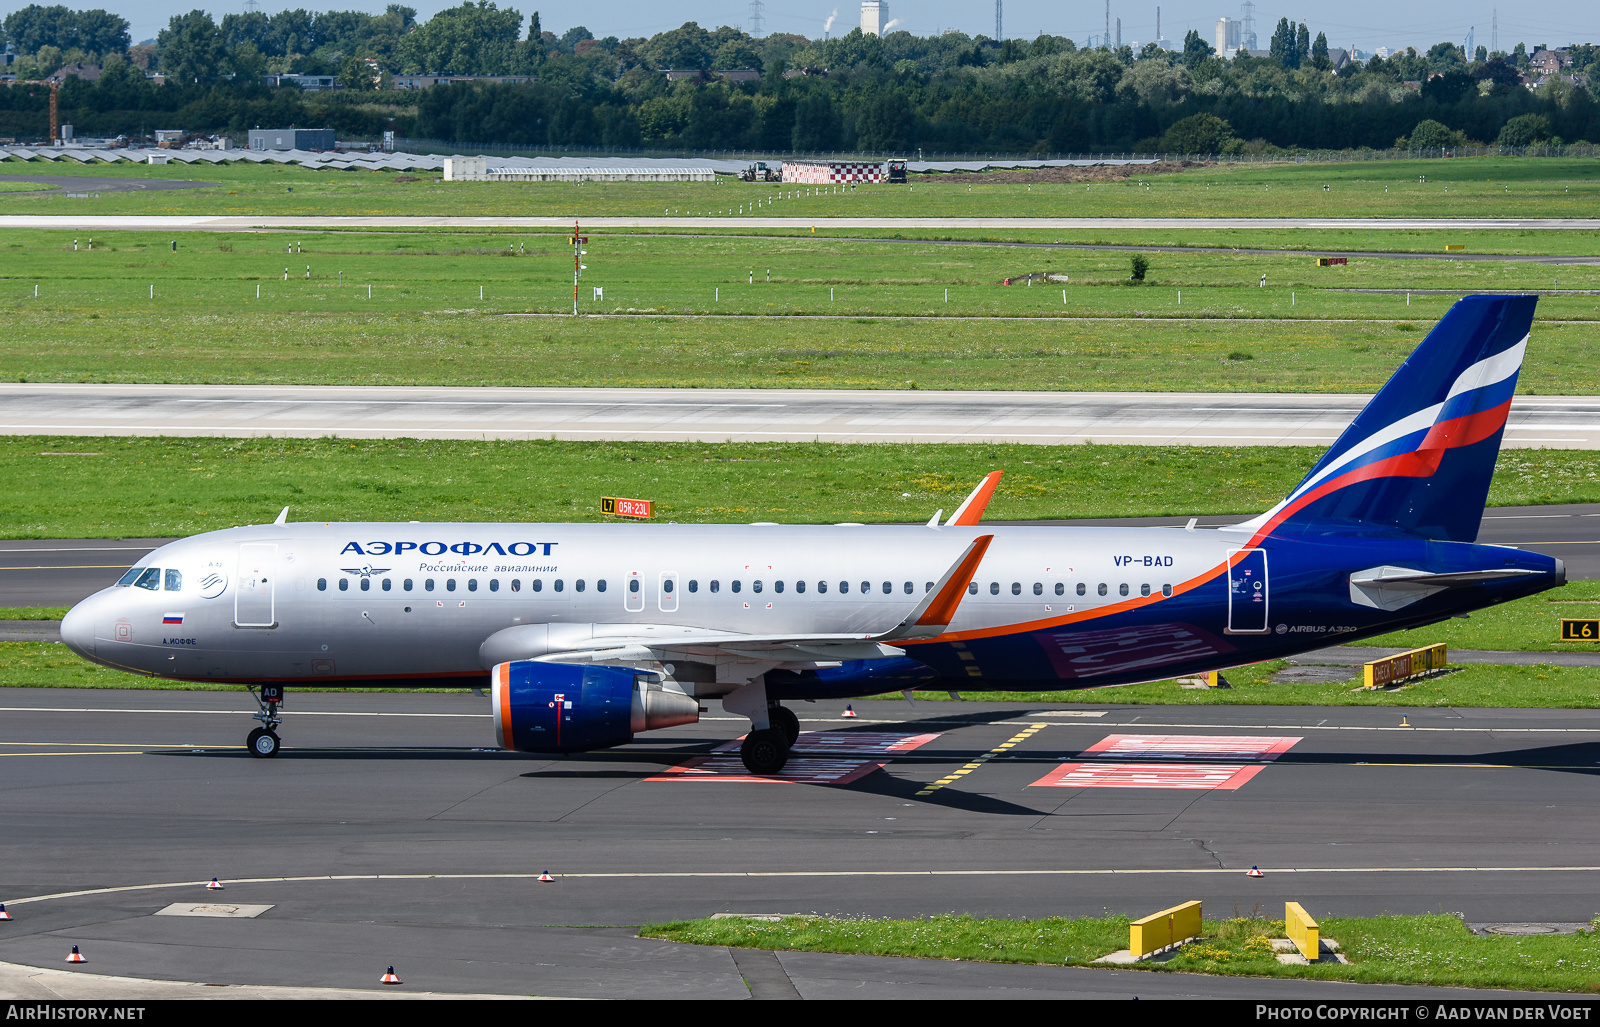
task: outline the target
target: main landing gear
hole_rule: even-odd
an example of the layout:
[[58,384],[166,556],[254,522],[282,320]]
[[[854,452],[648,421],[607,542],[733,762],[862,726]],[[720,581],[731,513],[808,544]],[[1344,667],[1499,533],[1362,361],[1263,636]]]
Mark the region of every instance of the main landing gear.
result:
[[262,722],[262,726],[251,731],[247,737],[246,746],[253,757],[266,758],[277,755],[281,746],[276,730],[281,723],[280,708],[283,702],[284,690],[282,685],[262,685],[258,696],[254,687],[246,686],[261,709],[251,718]]
[[741,745],[740,754],[742,762],[752,774],[767,776],[780,772],[786,764],[791,749],[799,734],[799,720],[793,711],[774,703],[766,708],[770,727],[751,731]]

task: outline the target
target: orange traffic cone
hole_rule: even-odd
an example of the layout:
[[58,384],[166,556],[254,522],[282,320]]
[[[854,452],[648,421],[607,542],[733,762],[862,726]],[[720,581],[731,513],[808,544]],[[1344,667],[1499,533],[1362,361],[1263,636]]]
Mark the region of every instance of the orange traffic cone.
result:
[[1248,871],[1246,876],[1252,878],[1260,878],[1264,876],[1257,866],[1254,866]]
[[381,979],[381,983],[387,985],[399,985],[403,983],[395,973],[394,967],[391,964]]
[[9,921],[13,919],[10,914],[6,910],[4,904],[0,902],[0,921]]
[[550,875],[547,870],[542,872],[538,880],[540,882],[553,882],[554,878]]
[[842,717],[849,718],[853,718],[857,716],[851,705],[847,704],[846,710],[841,715]]
[[70,963],[87,963],[86,958],[81,954],[77,945],[74,945],[66,961]]
[[213,877],[213,879],[205,886],[207,890],[223,890],[224,886],[220,884],[217,878]]

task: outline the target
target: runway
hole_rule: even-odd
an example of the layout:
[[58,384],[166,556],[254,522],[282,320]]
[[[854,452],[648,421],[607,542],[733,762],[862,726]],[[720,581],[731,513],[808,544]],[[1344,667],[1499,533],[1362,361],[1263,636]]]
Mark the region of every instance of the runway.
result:
[[[630,925],[725,912],[908,916],[955,911],[1003,917],[1147,912],[1196,897],[1215,915],[1299,900],[1318,917],[1459,909],[1471,924],[1585,920],[1595,887],[1600,711],[1121,707],[1090,702],[1065,709],[970,703],[856,703],[859,720],[840,720],[836,704],[799,705],[803,728],[860,747],[874,768],[844,785],[745,783],[667,774],[740,733],[745,722],[713,710],[701,724],[652,733],[621,749],[551,760],[490,750],[486,700],[468,695],[289,695],[281,757],[259,762],[241,751],[249,703],[233,693],[0,689],[0,731],[7,827],[0,839],[6,905],[16,919],[0,928],[0,961],[56,967],[71,944],[81,945],[95,974],[222,983],[370,989],[389,963],[417,990],[579,996],[744,996],[740,966],[727,951],[635,940]],[[1331,984],[1244,981],[1059,968],[961,965],[783,954],[776,968],[801,996],[1330,995]],[[1183,736],[1191,770],[1241,783],[1192,787],[1063,787],[1043,782],[1116,735]],[[1266,736],[1285,748],[1224,771],[1203,749]],[[270,907],[255,918],[152,915],[180,901]],[[888,736],[933,736],[888,759],[871,756]],[[215,875],[227,886],[220,895],[199,887]]]
[[[781,441],[963,443],[1190,445],[1291,445],[1327,447],[1371,398],[1359,394],[796,390],[325,386],[274,386],[0,383],[0,435],[540,439],[655,441]],[[1600,396],[1518,396],[1513,400],[1504,447],[1600,448]]]
[[[69,606],[111,583],[149,551],[172,539],[38,539],[0,541],[0,607]],[[1485,513],[1479,540],[1486,543],[1516,545],[1565,560],[1569,579],[1600,578],[1600,503],[1553,506],[1491,508]],[[1018,522],[1022,523],[1072,525],[1183,525],[1188,518],[1160,517]],[[0,641],[31,640],[42,628],[16,621],[0,624]],[[1198,520],[1201,528],[1237,523],[1243,516],[1209,516]]]
[[587,229],[646,228],[663,229],[686,228],[767,229],[806,232],[815,227],[826,229],[1125,230],[1133,229],[1341,230],[1599,230],[1600,218],[1254,218],[1226,217],[1163,218],[1027,217],[874,217],[817,215],[803,218],[776,216],[631,217],[587,217],[578,211],[561,216],[379,216],[275,215],[210,216],[204,215],[0,215],[0,229],[196,230],[225,231],[290,228],[316,229],[413,228],[569,230],[575,218]]

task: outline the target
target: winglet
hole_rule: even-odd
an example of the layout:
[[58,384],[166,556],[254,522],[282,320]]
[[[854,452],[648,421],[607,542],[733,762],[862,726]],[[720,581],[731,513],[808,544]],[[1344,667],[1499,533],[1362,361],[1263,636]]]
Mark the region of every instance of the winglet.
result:
[[916,638],[931,638],[941,634],[950,623],[994,536],[984,535],[974,540],[915,608],[898,626],[871,640],[880,642]]
[[281,511],[273,523],[275,525],[283,525],[287,523],[287,518],[289,507],[285,506]]
[[940,526],[940,521],[944,511],[940,509],[931,517],[926,526],[937,530]]
[[994,471],[986,476],[953,513],[946,526],[974,526],[978,524],[999,483],[1003,471]]

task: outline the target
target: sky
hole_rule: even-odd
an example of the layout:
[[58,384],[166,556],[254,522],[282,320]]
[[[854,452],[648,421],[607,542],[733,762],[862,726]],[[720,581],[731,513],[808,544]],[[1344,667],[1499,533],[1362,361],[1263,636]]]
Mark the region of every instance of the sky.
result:
[[[1509,51],[1517,41],[1554,46],[1600,40],[1600,5],[1588,0],[1551,0],[1542,4],[1497,6],[1456,0],[1345,0],[1328,21],[1316,16],[1319,5],[1301,1],[1296,10],[1265,0],[1256,9],[1257,35],[1263,48],[1278,18],[1291,17],[1327,34],[1331,47],[1355,46],[1367,52],[1379,46],[1424,48],[1445,39],[1461,43],[1475,26],[1474,45],[1491,45],[1491,19],[1497,14],[1499,48]],[[616,0],[599,10],[577,0],[539,0],[535,3],[500,0],[499,7],[514,7],[526,17],[538,9],[544,29],[558,33],[582,24],[598,36],[649,36],[692,20],[706,27],[732,24],[751,31],[751,4],[737,0],[682,0],[668,5],[642,0]],[[1042,32],[1070,37],[1081,45],[1105,30],[1104,0],[1063,4],[1039,0],[1005,0],[1004,27],[1006,37],[1032,38]],[[994,35],[995,9],[989,0],[961,3],[950,0],[888,0],[893,27],[924,36],[952,28],[971,34]],[[835,11],[834,31],[841,34],[859,25],[859,0],[763,0],[764,33],[791,32],[817,38]],[[134,43],[154,37],[171,16],[202,6],[216,18],[245,10],[244,0],[232,0],[222,5],[197,5],[196,0],[64,0],[72,8],[101,6],[129,20]],[[1238,4],[1175,0],[1160,4],[1162,35],[1176,43],[1192,27],[1210,41],[1218,17],[1240,17]],[[1111,16],[1122,19],[1122,42],[1146,42],[1156,38],[1156,3],[1111,2]],[[259,0],[259,10],[269,14],[285,8],[360,10],[381,14],[388,0]],[[423,18],[460,0],[406,0]],[[0,15],[27,5],[17,0],[0,0]]]

